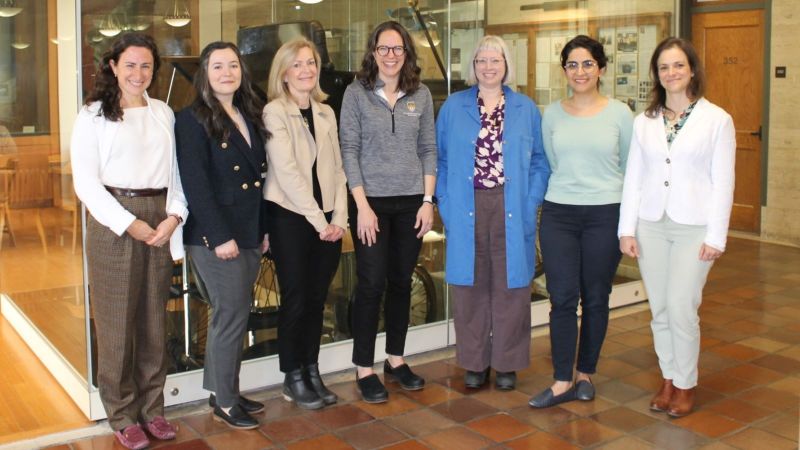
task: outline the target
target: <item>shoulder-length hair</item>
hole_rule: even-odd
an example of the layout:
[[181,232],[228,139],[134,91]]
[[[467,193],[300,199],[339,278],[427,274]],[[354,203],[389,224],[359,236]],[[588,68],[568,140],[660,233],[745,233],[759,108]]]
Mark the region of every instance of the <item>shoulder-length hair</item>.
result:
[[284,81],[284,77],[286,73],[298,57],[300,51],[304,48],[309,48],[313,55],[317,70],[316,80],[315,85],[312,89],[311,96],[316,102],[322,102],[327,99],[328,95],[322,91],[319,82],[321,66],[321,58],[313,43],[307,39],[302,37],[298,37],[282,45],[276,53],[272,61],[267,87],[269,100],[273,100],[281,98],[290,98],[291,96],[288,85]]
[[152,36],[140,33],[126,33],[117,38],[103,55],[95,77],[94,87],[86,100],[87,105],[97,101],[101,101],[101,107],[98,114],[111,121],[121,121],[123,117],[123,110],[120,103],[121,93],[118,82],[111,66],[112,60],[116,66],[119,62],[120,55],[130,47],[140,47],[148,49],[151,53],[153,58],[153,73],[150,81],[151,85],[156,79],[157,72],[160,66],[160,58],[157,46]]
[[211,54],[216,50],[230,49],[235,53],[239,62],[241,71],[241,84],[234,94],[233,103],[244,117],[251,121],[263,138],[267,140],[270,136],[261,118],[261,114],[264,103],[252,88],[251,79],[249,72],[236,45],[230,42],[217,41],[209,44],[203,49],[200,56],[199,67],[195,74],[193,83],[196,90],[196,96],[191,107],[196,116],[208,135],[217,140],[223,141],[228,139],[230,132],[236,125],[224,110],[220,102],[215,96],[208,79],[208,67]]
[[[578,35],[566,43],[560,54],[560,61],[562,69],[566,72],[566,63],[568,62],[569,54],[576,49],[584,49],[589,52],[592,57],[597,63],[599,75],[602,75],[602,70],[606,68],[608,61],[603,45],[598,41],[586,35]],[[597,85],[599,89],[601,81],[598,75]]]
[[686,56],[692,73],[692,77],[687,88],[687,95],[691,100],[695,100],[703,96],[705,92],[705,77],[703,65],[693,45],[687,40],[676,37],[669,37],[660,42],[656,48],[651,58],[650,65],[650,74],[653,85],[650,94],[650,102],[645,111],[646,116],[652,118],[656,116],[659,112],[670,109],[666,106],[666,91],[660,82],[659,77],[658,60],[661,54],[666,50],[673,48],[679,48]]
[[419,87],[421,70],[417,64],[417,54],[414,42],[406,29],[396,21],[387,21],[378,25],[372,32],[368,40],[366,51],[363,57],[360,69],[355,76],[366,89],[374,90],[377,82],[379,72],[377,63],[374,55],[380,35],[384,32],[390,30],[396,31],[401,36],[405,53],[404,62],[399,74],[398,89],[408,94],[415,92]]
[[480,51],[489,50],[493,50],[502,54],[505,62],[505,74],[502,80],[503,84],[510,85],[514,83],[515,79],[515,73],[514,64],[507,45],[503,38],[493,35],[485,35],[478,42],[472,54],[467,77],[466,84],[470,86],[477,84],[478,82],[475,72],[475,58]]

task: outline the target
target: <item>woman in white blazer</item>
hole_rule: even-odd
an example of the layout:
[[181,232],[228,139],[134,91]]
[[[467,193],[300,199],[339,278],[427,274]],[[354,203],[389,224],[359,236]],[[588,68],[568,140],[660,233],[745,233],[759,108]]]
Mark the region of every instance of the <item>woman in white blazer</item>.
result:
[[280,370],[285,373],[283,392],[285,398],[306,409],[315,409],[337,402],[337,396],[325,387],[320,376],[318,362],[324,305],[330,283],[337,269],[347,220],[347,190],[338,139],[336,119],[331,107],[321,103],[326,97],[319,85],[320,57],[311,41],[300,38],[284,44],[274,56],[268,83],[268,97],[273,100],[264,107],[263,119],[273,138],[267,144],[268,169],[264,194],[268,204],[268,224],[281,298],[278,326],[278,333]]
[[667,38],[658,45],[651,59],[650,68],[654,83],[650,104],[644,113],[636,117],[624,184],[618,233],[621,251],[629,256],[637,258],[651,307],[654,344],[663,378],[662,386],[650,403],[650,410],[667,412],[672,417],[682,417],[693,409],[700,343],[699,317],[698,312],[707,275],[713,263],[724,252],[734,190],[735,132],[731,116],[704,98],[704,73],[699,59],[690,42],[679,38]]

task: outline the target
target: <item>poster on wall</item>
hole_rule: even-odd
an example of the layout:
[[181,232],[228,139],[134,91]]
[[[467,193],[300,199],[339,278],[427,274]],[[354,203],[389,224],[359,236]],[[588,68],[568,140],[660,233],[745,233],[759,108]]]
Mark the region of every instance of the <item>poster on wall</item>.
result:
[[615,96],[622,101],[630,97],[637,97],[637,79],[633,76],[620,76],[618,75],[615,80]]
[[616,71],[617,75],[634,75],[638,74],[637,66],[638,64],[638,59],[636,54],[623,53],[618,56],[616,63]]
[[638,52],[639,35],[636,27],[621,27],[617,28],[616,37],[616,47],[617,53],[634,53]]

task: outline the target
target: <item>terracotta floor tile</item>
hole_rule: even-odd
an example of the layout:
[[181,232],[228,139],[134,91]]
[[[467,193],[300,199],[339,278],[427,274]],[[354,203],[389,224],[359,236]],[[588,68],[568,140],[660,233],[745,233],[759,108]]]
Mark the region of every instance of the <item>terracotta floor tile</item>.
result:
[[553,433],[574,444],[582,447],[589,446],[593,446],[614,439],[621,436],[619,432],[613,429],[588,418],[582,418],[577,420],[565,423],[553,429]]
[[629,436],[625,436],[623,437],[602,445],[593,448],[593,450],[656,450],[656,447],[640,439]]
[[435,382],[428,382],[423,390],[411,391],[402,391],[401,394],[406,396],[418,403],[429,406],[462,397],[463,395],[440,384]]
[[716,373],[709,376],[702,376],[698,383],[700,385],[711,390],[725,394],[737,393],[748,389],[754,386],[753,384],[743,379],[733,377],[725,373]]
[[713,412],[747,424],[755,422],[774,414],[774,410],[764,408],[733,398],[727,398],[708,406],[704,407],[705,411]]
[[348,382],[338,383],[329,387],[329,389],[338,395],[339,399],[339,403],[349,402],[356,401],[360,401],[361,397],[360,393],[355,382],[355,375],[352,382]]
[[160,449],[167,450],[214,450],[207,442],[202,439],[195,439],[178,443],[177,443],[163,447],[159,447]]
[[553,380],[552,375],[533,374],[518,380],[517,382],[516,391],[520,392],[529,396],[535,395],[553,384]]
[[712,352],[717,347],[728,345],[729,344],[722,344],[719,346],[715,347],[708,351],[701,351],[698,363],[698,366],[701,371],[712,372],[716,372],[742,364],[742,361],[741,361]]
[[58,445],[50,446],[44,448],[44,450],[72,450],[71,446],[70,446],[66,444],[62,444]]
[[390,417],[383,420],[383,422],[411,436],[417,437],[422,436],[457,425],[455,422],[441,415],[426,408],[413,411],[406,414]]
[[723,327],[708,329],[703,329],[700,333],[704,336],[710,337],[724,342],[731,343],[737,342],[752,336],[752,334],[726,329],[723,325]]
[[496,442],[505,442],[535,431],[535,428],[505,413],[502,413],[467,423],[467,427]]
[[429,363],[413,367],[414,372],[426,379],[427,382],[435,381],[441,379],[453,377],[463,376],[464,370],[458,366],[439,361]]
[[355,426],[339,432],[338,434],[343,440],[357,449],[369,449],[378,448],[408,439],[405,435],[381,422],[371,422],[364,424]]
[[744,427],[745,424],[725,417],[720,415],[714,411],[705,409],[691,413],[684,417],[672,420],[672,423],[676,425],[693,431],[711,438],[717,438],[731,433]]
[[308,420],[329,430],[334,430],[359,424],[371,421],[374,419],[373,417],[361,409],[349,404],[347,405],[327,407],[321,410],[309,412],[306,416]]
[[273,421],[261,426],[260,430],[275,442],[283,443],[303,439],[307,439],[323,432],[322,428],[307,417],[303,416],[296,416],[285,419]]
[[159,448],[159,449],[166,445],[172,444],[195,439],[201,436],[196,431],[181,420],[170,420],[170,421],[176,429],[176,439],[169,441],[165,441],[151,440],[151,449]]
[[588,418],[596,421],[601,424],[623,432],[628,433],[653,424],[656,420],[638,412],[632,410],[626,407],[620,406],[593,415]]
[[796,360],[800,360],[800,345],[796,345],[788,348],[782,351],[778,352],[779,355],[782,356],[788,357]]
[[285,401],[282,397],[276,397],[263,402],[265,406],[264,412],[253,416],[262,423],[268,422],[277,419],[281,419],[296,415],[302,414],[305,411],[297,407],[293,403]]
[[326,434],[314,438],[296,442],[286,446],[287,450],[343,450],[352,449],[353,447],[334,435]]
[[219,433],[208,437],[204,440],[213,448],[218,449],[255,450],[258,450],[266,448],[272,445],[272,442],[260,432],[256,430],[243,431],[235,430]]
[[751,364],[745,364],[724,370],[723,373],[743,380],[749,382],[757,384],[768,384],[782,379],[784,375],[778,372]]
[[796,374],[800,373],[800,361],[790,358],[772,354],[770,354],[754,360],[751,362],[757,366],[762,367],[786,374]]
[[797,440],[798,436],[798,432],[799,422],[796,416],[788,414],[776,414],[775,416],[757,424],[756,427],[763,430],[783,437],[792,440]]
[[[782,316],[800,320],[800,308],[793,306],[784,306],[774,311],[774,313]],[[793,297],[796,299],[799,297],[795,296]],[[796,301],[795,304],[796,306]]]
[[601,362],[603,358],[613,357],[625,352],[631,350],[631,347],[621,343],[606,340],[603,345],[601,352]]
[[769,331],[762,333],[762,337],[787,343],[793,345],[800,344],[800,330],[796,329],[791,326],[789,327],[779,327],[771,328]]
[[587,417],[600,412],[611,408],[617,405],[615,402],[607,400],[601,396],[597,396],[593,401],[573,401],[561,404],[560,407],[573,413],[583,417]]
[[796,395],[800,392],[800,377],[794,376],[796,377],[788,377],[770,384],[767,386],[770,388],[787,392]]
[[113,434],[107,434],[105,435],[97,436],[73,442],[71,443],[73,450],[125,450],[125,447],[119,443]]
[[714,347],[709,350],[710,351],[725,357],[735,359],[742,362],[751,360],[765,355],[766,353],[755,348],[734,343],[735,344],[719,345]]
[[719,441],[717,441],[698,447],[698,450],[738,450],[737,448]]
[[703,408],[706,405],[712,404],[724,398],[724,395],[711,390],[706,388],[702,386],[697,386],[695,393],[695,405],[697,409]]
[[770,450],[797,450],[797,441],[790,440],[758,429],[749,428],[729,437],[722,439],[723,442],[731,445],[737,448],[745,450],[755,450],[759,449]]
[[598,372],[603,374],[612,378],[620,378],[641,370],[639,367],[629,364],[617,359],[611,358],[600,358],[598,365]]
[[657,358],[652,347],[642,348],[629,350],[613,357],[617,359],[642,369],[646,369],[652,367],[657,364]]
[[635,432],[634,435],[654,445],[658,448],[667,449],[690,449],[704,444],[710,441],[701,435],[668,422],[657,422],[649,426]]
[[663,382],[662,374],[658,368],[650,368],[652,369],[639,371],[622,377],[619,379],[625,383],[639,388],[645,391],[654,393],[659,390]]
[[798,395],[792,395],[785,392],[765,387],[759,387],[750,390],[738,395],[737,398],[752,404],[765,408],[784,412],[793,411],[797,411],[798,407]]
[[439,382],[446,388],[456,392],[464,396],[468,396],[479,392],[485,390],[489,390],[490,388],[491,379],[488,381],[481,387],[477,389],[467,388],[464,383],[463,376],[454,377],[445,379],[440,379]]
[[471,430],[462,426],[451,427],[421,438],[422,442],[434,449],[448,450],[452,450],[456,449],[461,450],[483,449],[489,447],[492,443],[492,441]]
[[617,403],[623,403],[639,397],[648,392],[640,388],[618,380],[614,380],[596,386],[596,394],[606,399],[612,400]]
[[376,404],[371,404],[361,401],[356,402],[355,406],[363,410],[368,414],[376,418],[382,418],[402,414],[420,407],[420,405],[407,397],[398,393],[390,394],[388,402]]
[[213,414],[211,412],[184,417],[180,420],[189,426],[201,436],[205,436],[219,432],[232,430],[228,426],[213,419]]
[[427,450],[430,448],[414,440],[407,440],[383,448],[382,450]]
[[462,423],[498,412],[497,409],[477,400],[467,397],[441,403],[434,406],[430,409],[456,422]]
[[473,395],[472,398],[478,400],[499,410],[510,410],[527,404],[529,400],[529,395],[516,390],[506,391],[491,389]]
[[608,340],[615,342],[621,343],[630,347],[637,348],[645,347],[652,348],[653,344],[653,339],[652,334],[649,329],[644,333],[638,331],[629,331],[621,333],[608,337]]
[[759,336],[754,336],[738,342],[738,344],[751,347],[768,353],[774,353],[788,347],[786,343],[764,338]]
[[513,450],[539,450],[543,449],[552,450],[574,450],[580,448],[575,446],[555,435],[545,432],[539,432],[505,443],[505,446]]
[[509,414],[523,422],[530,424],[544,431],[549,431],[553,428],[569,421],[578,419],[580,416],[564,409],[558,406],[542,409],[537,409],[526,406],[509,411]]

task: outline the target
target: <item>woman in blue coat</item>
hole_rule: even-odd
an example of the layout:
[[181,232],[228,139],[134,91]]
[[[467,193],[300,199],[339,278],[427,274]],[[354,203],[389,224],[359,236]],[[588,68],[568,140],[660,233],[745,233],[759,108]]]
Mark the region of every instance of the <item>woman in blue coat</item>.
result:
[[495,385],[500,389],[514,389],[516,380],[516,372],[529,366],[530,328],[530,284],[534,271],[537,208],[542,202],[550,171],[543,149],[540,114],[534,102],[526,96],[514,92],[506,85],[513,83],[514,70],[507,46],[501,37],[488,35],[477,44],[467,81],[473,88],[450,95],[441,110],[437,121],[438,175],[436,189],[440,212],[447,234],[446,281],[453,286],[455,327],[457,338],[457,363],[466,370],[465,386],[479,389],[486,381],[491,367],[496,371]]

